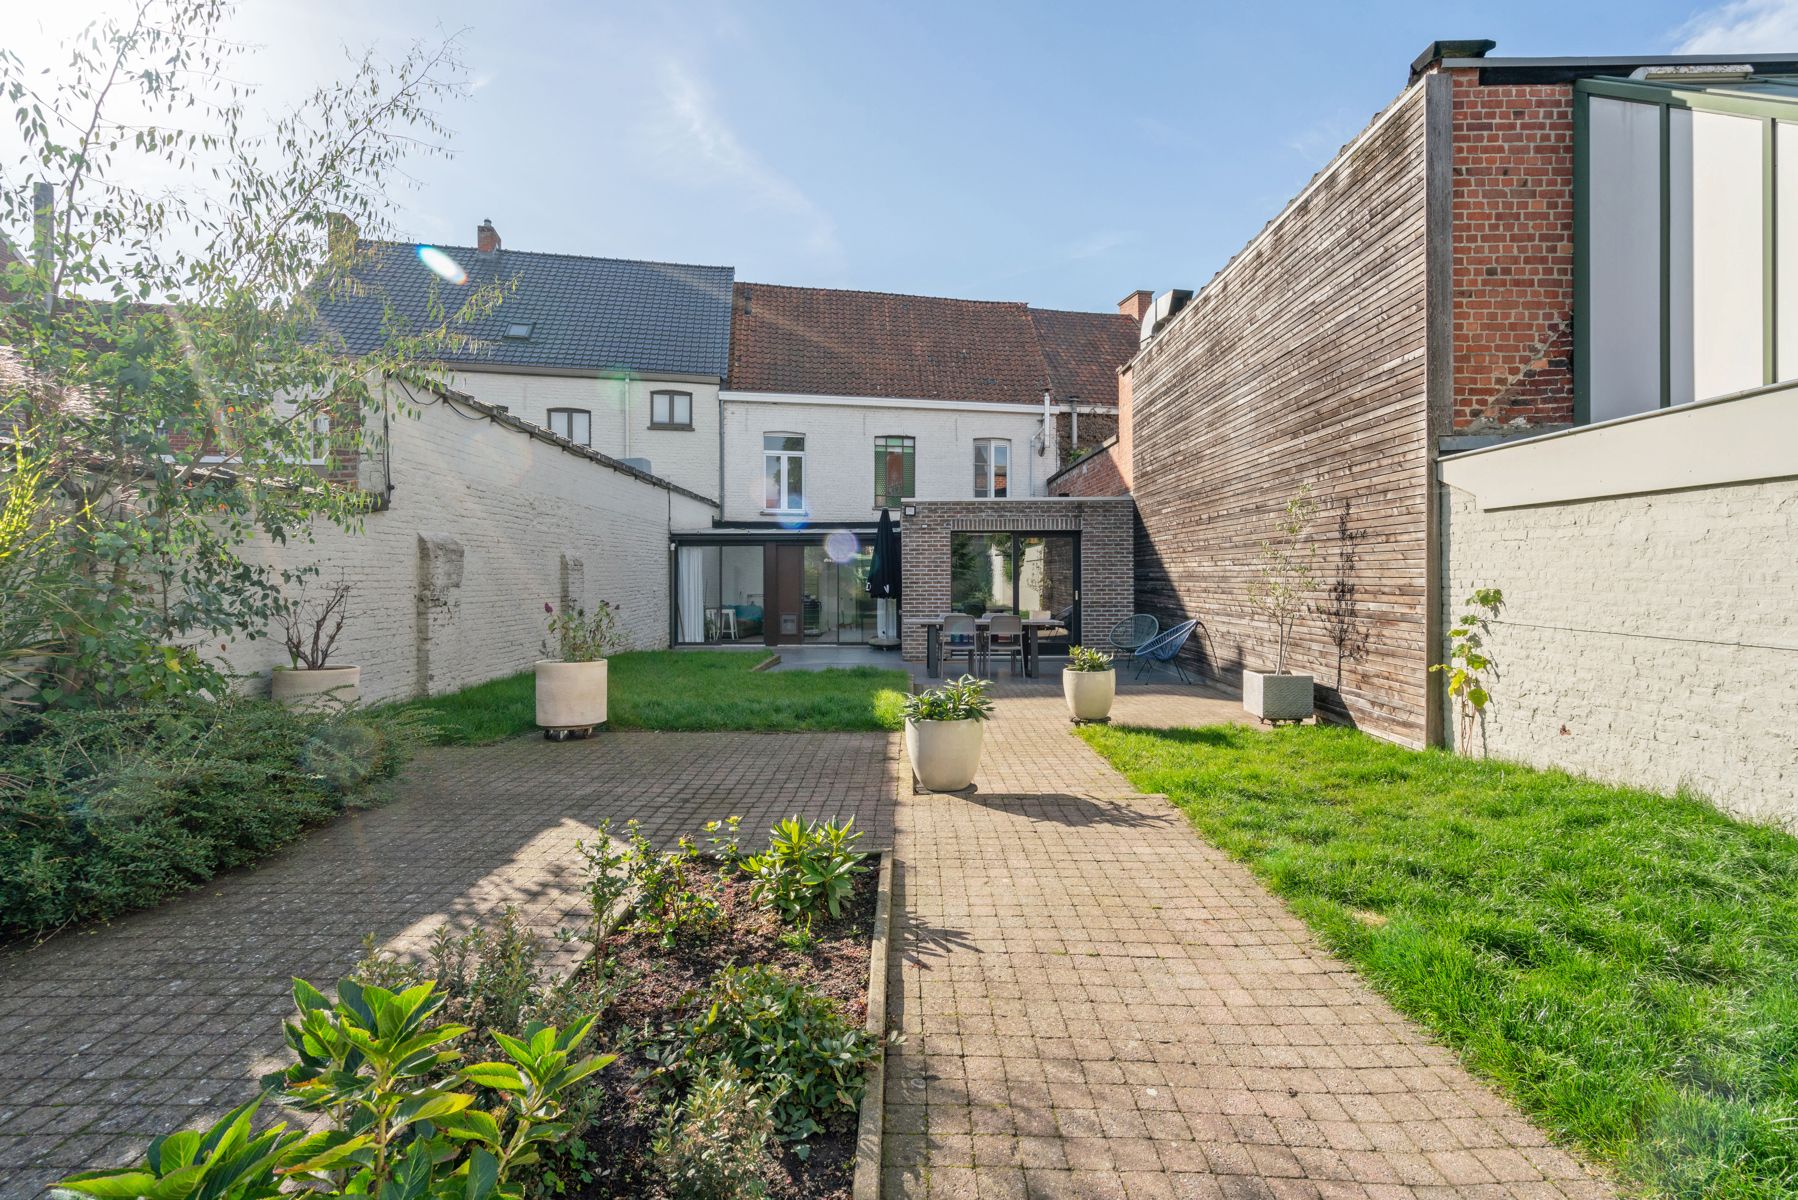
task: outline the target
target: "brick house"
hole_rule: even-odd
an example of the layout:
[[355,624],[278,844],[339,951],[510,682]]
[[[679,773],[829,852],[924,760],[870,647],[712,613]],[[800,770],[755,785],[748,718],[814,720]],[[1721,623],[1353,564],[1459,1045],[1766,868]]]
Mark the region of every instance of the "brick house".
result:
[[[1756,55],[1517,60],[1490,56],[1492,42],[1436,42],[1413,63],[1403,91],[1197,293],[1161,297],[1122,376],[1118,440],[1049,481],[1059,495],[1108,495],[1127,487],[1137,503],[1136,604],[1164,619],[1202,621],[1188,653],[1218,678],[1271,662],[1273,636],[1247,603],[1259,545],[1287,499],[1307,486],[1321,507],[1322,594],[1298,633],[1299,669],[1315,673],[1326,713],[1407,745],[1448,741],[1443,690],[1427,672],[1443,656],[1450,605],[1471,586],[1505,586],[1509,640],[1526,659],[1524,624],[1576,639],[1581,621],[1611,636],[1621,610],[1644,636],[1679,643],[1684,612],[1726,620],[1777,611],[1781,630],[1793,624],[1773,592],[1791,586],[1798,506],[1765,480],[1798,476],[1798,439],[1745,448],[1721,431],[1753,406],[1771,436],[1795,410],[1780,381],[1798,376],[1798,302],[1782,303],[1798,260],[1776,231],[1798,200],[1798,94],[1788,80],[1798,61]],[[1760,528],[1795,535],[1745,574],[1739,547],[1705,573],[1733,584],[1699,602],[1678,570],[1635,580],[1628,595],[1583,572],[1582,562],[1621,563],[1659,532],[1604,506],[1647,495],[1657,514],[1681,503],[1692,484],[1729,488]],[[1589,765],[1567,748],[1630,721],[1620,708],[1553,682],[1555,656],[1543,650],[1532,676],[1512,678],[1490,733],[1520,757]],[[1529,496],[1554,495],[1561,524],[1582,513],[1582,550],[1563,560],[1554,612],[1525,549],[1575,535],[1539,507],[1500,538],[1486,512],[1539,504]],[[1633,767],[1611,763],[1610,775],[1665,783],[1730,777],[1716,762],[1671,776],[1644,771],[1653,735],[1631,727]],[[1621,453],[1665,453],[1668,469],[1604,484]],[[1798,753],[1785,735],[1762,776],[1798,788]],[[1620,646],[1563,641],[1556,652],[1615,662]],[[1664,711],[1719,728],[1729,727],[1670,700]],[[1657,690],[1654,655],[1639,655],[1642,688]],[[1685,428],[1683,448],[1596,449],[1666,441]],[[1603,686],[1640,697],[1627,670]],[[1760,643],[1798,646],[1798,629]]]

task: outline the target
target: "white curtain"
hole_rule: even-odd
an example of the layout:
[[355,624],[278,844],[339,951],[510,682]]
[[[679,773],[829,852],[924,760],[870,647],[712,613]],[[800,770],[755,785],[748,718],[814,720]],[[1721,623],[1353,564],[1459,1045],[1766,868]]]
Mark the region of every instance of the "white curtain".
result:
[[716,548],[683,545],[678,551],[678,595],[679,639],[683,642],[705,642],[706,577],[705,564],[707,553],[717,554]]

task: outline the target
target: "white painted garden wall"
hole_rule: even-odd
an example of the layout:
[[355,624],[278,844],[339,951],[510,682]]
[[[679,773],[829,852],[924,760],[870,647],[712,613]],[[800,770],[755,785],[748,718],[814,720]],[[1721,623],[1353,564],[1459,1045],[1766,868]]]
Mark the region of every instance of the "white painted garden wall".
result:
[[[1792,680],[1798,676],[1798,390],[1789,385],[1446,458],[1439,465],[1444,486],[1444,596],[1450,620],[1475,587],[1502,587],[1507,602],[1491,643],[1500,672],[1485,733],[1491,755],[1667,792],[1688,787],[1734,815],[1798,830],[1798,721],[1792,720]],[[1451,701],[1448,734],[1456,734]]]
[[[558,442],[488,417],[478,406],[437,402],[390,419],[392,506],[368,515],[359,534],[320,526],[313,541],[263,549],[267,561],[288,567],[318,564],[324,582],[343,577],[352,585],[351,613],[334,660],[363,666],[363,697],[378,700],[443,693],[524,669],[541,656],[546,602],[560,602],[566,559],[578,565],[569,574],[574,599],[589,606],[604,598],[620,607],[621,626],[636,649],[668,645],[669,526],[703,526],[717,510],[712,505],[594,460]],[[277,637],[240,642],[225,648],[224,657],[235,670],[252,674],[245,687],[265,692],[268,669],[287,661]],[[363,471],[365,483],[379,483],[379,457],[371,456]]]

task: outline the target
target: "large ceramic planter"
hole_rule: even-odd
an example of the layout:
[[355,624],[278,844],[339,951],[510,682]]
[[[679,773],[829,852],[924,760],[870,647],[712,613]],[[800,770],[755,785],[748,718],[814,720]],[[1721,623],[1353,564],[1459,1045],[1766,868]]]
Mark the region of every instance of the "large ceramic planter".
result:
[[1314,677],[1308,674],[1276,674],[1244,670],[1242,678],[1243,705],[1246,711],[1264,721],[1301,721],[1311,716],[1314,710]]
[[359,685],[361,668],[357,666],[339,666],[314,669],[274,668],[271,678],[271,698],[287,707],[301,711],[318,711],[355,704],[360,698]]
[[538,661],[535,665],[536,701],[536,722],[551,737],[567,736],[571,732],[585,732],[607,720],[607,693],[608,663],[604,660],[587,662]]
[[1107,721],[1115,696],[1116,670],[1112,669],[1101,671],[1078,671],[1065,668],[1062,673],[1064,695],[1072,720],[1076,722]]
[[949,721],[905,721],[906,751],[919,782],[926,790],[939,792],[963,790],[971,785],[978,767],[983,740],[984,721],[970,719]]

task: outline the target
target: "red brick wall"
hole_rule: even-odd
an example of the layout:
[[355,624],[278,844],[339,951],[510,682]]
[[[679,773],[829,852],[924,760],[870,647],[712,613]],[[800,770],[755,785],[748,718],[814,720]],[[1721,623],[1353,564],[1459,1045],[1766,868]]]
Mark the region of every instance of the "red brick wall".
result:
[[1114,441],[1109,445],[1098,448],[1076,463],[1051,478],[1049,482],[1050,493],[1055,496],[1114,496],[1127,494],[1128,490],[1119,463],[1120,448]]
[[1454,132],[1453,207],[1454,430],[1477,431],[1511,424],[1552,425],[1572,422],[1573,178],[1572,88],[1569,84],[1480,86],[1476,70],[1453,71]]

